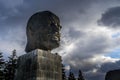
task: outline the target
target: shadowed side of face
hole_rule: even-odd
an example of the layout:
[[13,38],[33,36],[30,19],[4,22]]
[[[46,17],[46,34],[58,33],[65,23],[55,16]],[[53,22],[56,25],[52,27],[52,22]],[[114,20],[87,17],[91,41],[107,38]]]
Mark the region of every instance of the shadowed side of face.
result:
[[60,20],[59,19],[56,15],[49,11],[42,11],[44,12],[39,12],[35,14],[32,16],[31,17],[28,22],[27,27],[27,32],[26,30],[27,36],[27,43],[25,51],[28,52],[29,52],[36,49],[51,50],[55,48],[59,47],[60,43],[60,34],[59,32],[61,28],[60,24]]

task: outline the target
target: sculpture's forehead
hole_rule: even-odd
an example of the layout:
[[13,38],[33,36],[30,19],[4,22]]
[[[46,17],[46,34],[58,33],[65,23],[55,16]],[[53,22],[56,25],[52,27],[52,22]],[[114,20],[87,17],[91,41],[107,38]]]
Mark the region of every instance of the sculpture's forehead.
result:
[[[42,12],[39,12],[31,16],[29,20],[28,19],[27,30],[29,30],[33,31],[33,32],[37,30],[41,30],[45,29],[45,30],[49,28],[50,30],[52,28],[53,29],[54,28],[60,30],[61,29],[60,22],[59,18],[54,14],[50,12],[46,11]],[[53,27],[53,26],[54,26],[55,27]]]
[[28,24],[32,24],[30,23],[35,24],[33,23],[37,24],[36,23],[44,24],[57,23],[59,24],[60,22],[59,18],[54,14],[50,12],[39,12],[37,13],[32,16],[31,17],[28,22]]

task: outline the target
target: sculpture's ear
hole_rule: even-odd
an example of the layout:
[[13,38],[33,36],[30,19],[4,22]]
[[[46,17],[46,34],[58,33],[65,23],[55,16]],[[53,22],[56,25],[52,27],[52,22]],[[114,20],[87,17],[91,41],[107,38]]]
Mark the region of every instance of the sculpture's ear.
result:
[[27,36],[29,36],[29,34],[32,35],[34,34],[34,32],[31,27],[32,26],[27,26]]

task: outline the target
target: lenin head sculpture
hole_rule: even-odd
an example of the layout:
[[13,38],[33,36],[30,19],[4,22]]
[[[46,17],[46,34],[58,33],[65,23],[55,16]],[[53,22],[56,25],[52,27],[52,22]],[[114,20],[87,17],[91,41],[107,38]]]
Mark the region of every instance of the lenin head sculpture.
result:
[[60,34],[59,32],[61,28],[60,24],[60,20],[59,19],[56,15],[49,11],[42,11],[44,12],[39,12],[31,16],[29,20],[28,20],[26,32],[27,34],[27,43],[25,51],[28,52],[29,52],[36,49],[49,50],[51,50],[55,48],[59,47],[60,43]]

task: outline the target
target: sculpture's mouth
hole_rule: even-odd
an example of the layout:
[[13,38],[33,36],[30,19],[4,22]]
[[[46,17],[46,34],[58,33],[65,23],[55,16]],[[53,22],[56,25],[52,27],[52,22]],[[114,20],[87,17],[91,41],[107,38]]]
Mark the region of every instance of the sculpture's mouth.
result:
[[55,34],[50,34],[48,35],[51,40],[54,41],[60,41],[60,35],[57,31]]
[[59,41],[59,38],[56,36],[55,36],[51,38],[53,39],[51,40]]

